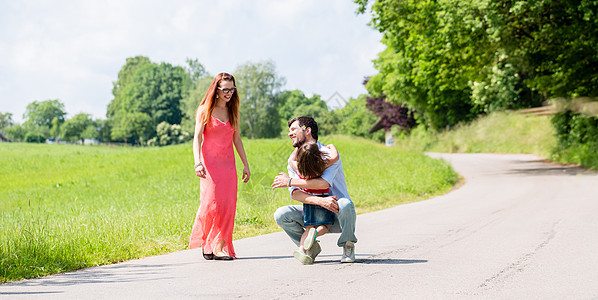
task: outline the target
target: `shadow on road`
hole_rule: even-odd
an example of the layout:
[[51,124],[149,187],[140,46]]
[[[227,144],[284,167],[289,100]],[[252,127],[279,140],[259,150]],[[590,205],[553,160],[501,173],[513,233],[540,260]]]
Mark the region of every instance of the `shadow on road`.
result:
[[286,259],[293,258],[292,254],[288,256],[265,256],[247,257],[241,257],[235,259],[237,260],[265,260],[282,259]]
[[[358,255],[355,263],[362,264],[406,264],[423,263],[427,263],[429,260],[414,260],[402,259],[380,258],[373,258],[368,254],[361,254],[363,255]],[[314,263],[315,264],[340,264],[340,255],[319,255]],[[293,259],[293,256],[263,256],[259,257],[242,257],[236,260],[256,260],[285,259]],[[359,256],[364,257],[366,258],[359,258]]]
[[556,176],[569,175],[573,176],[580,175],[594,175],[598,174],[597,172],[582,167],[570,165],[562,165],[543,159],[538,160],[522,161],[517,161],[517,166],[507,171],[506,174],[512,175],[531,176]]
[[49,294],[53,294],[64,293],[61,291],[57,292],[51,291],[47,291],[49,292],[0,292],[0,296],[3,295],[40,295]]
[[[408,264],[423,263],[427,263],[429,260],[414,260],[402,259],[380,258],[357,258],[355,264],[386,264],[393,265]],[[333,256],[336,258],[333,260],[316,260],[315,264],[340,264],[338,256]]]

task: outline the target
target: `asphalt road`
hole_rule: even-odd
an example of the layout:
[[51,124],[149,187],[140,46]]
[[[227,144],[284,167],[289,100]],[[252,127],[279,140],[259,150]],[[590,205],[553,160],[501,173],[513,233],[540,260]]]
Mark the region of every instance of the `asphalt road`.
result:
[[190,250],[36,279],[0,285],[0,298],[71,299],[158,299],[169,298],[186,299],[290,299],[295,298],[318,299],[466,299],[470,298],[511,299],[598,299],[598,173],[576,168],[544,163],[536,156],[524,155],[458,154],[429,154],[447,159],[465,179],[465,185],[447,194],[432,199],[357,216],[357,264],[339,264],[342,249],[335,246],[338,235],[331,234],[321,238],[323,251],[314,265],[302,266],[292,256],[294,246],[282,232],[234,241],[240,259],[230,262],[203,260],[200,250]]

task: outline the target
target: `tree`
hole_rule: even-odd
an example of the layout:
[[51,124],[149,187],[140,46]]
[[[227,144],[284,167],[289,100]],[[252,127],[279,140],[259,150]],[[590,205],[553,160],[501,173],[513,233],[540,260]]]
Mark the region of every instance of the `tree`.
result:
[[192,59],[188,58],[186,59],[187,65],[185,71],[191,81],[191,82],[196,83],[200,78],[205,76],[209,74],[205,71],[205,70],[204,66],[197,60],[199,59]]
[[[162,122],[173,124],[180,124],[183,117],[182,106],[182,100],[186,95],[190,85],[190,79],[184,68],[166,63],[154,64],[145,57],[139,56],[133,58],[129,58],[119,73],[119,77],[113,88],[114,98],[109,105],[107,116],[113,133],[119,138],[112,137],[116,139],[130,138],[130,131],[122,126],[129,126],[134,123],[136,127],[146,123],[147,128],[140,128],[135,132],[141,132],[138,138],[148,139],[156,135],[155,130],[157,125]],[[125,120],[140,120],[136,114],[143,114],[150,117],[150,122],[135,122],[131,123]]]
[[13,126],[14,124],[13,120],[12,119],[12,114],[10,113],[0,113],[0,135],[2,135],[2,139],[6,138],[3,136],[7,134],[7,133],[6,129]]
[[574,98],[580,96],[598,96],[598,22],[596,16],[598,9],[598,1],[594,0],[538,1],[503,1],[488,1],[488,15],[492,27],[496,28],[496,37],[508,58],[527,75],[526,84],[533,89],[539,91],[545,98],[564,97]]
[[287,121],[293,118],[298,116],[296,110],[301,106],[309,106],[313,105],[323,109],[328,110],[326,103],[321,99],[320,95],[314,95],[310,98],[306,97],[302,91],[298,90],[291,91],[284,91],[278,95],[280,105],[279,108],[279,114],[282,119]]
[[64,104],[58,100],[47,100],[43,101],[35,101],[26,106],[26,111],[23,116],[27,123],[31,125],[38,126],[46,126],[51,129],[52,125],[52,120],[57,119],[59,123],[64,122],[64,118],[66,114]]
[[384,133],[378,132],[373,135],[369,133],[370,128],[376,123],[377,119],[376,115],[366,108],[366,95],[361,95],[356,99],[351,98],[344,108],[339,109],[334,112],[340,116],[340,122],[337,126],[337,133],[365,137],[371,137],[379,141],[383,141],[384,137]]
[[25,127],[19,124],[14,124],[13,126],[7,127],[4,129],[6,133],[7,138],[12,141],[16,141],[19,142],[24,141],[27,131]]
[[182,100],[184,116],[183,120],[181,122],[182,130],[190,133],[194,131],[195,121],[195,113],[198,107],[206,93],[214,77],[208,74],[207,74],[197,79],[194,83],[193,83],[186,96]]
[[117,115],[115,119],[114,126],[112,127],[111,134],[112,139],[117,140],[121,140],[126,143],[129,141],[141,144],[143,140],[147,140],[150,138],[149,133],[152,121],[150,116],[144,113],[138,112],[126,113],[122,115]]
[[56,118],[55,117],[52,121],[50,131],[50,136],[54,137],[56,141],[57,143],[59,139],[61,134],[61,125],[60,121]]
[[97,125],[89,124],[82,133],[81,136],[82,140],[88,139],[91,140],[99,139],[100,135],[98,128],[95,126]]
[[[486,49],[493,47],[487,41],[481,8],[474,3],[455,0],[435,1],[429,0],[423,1],[378,0],[372,6],[373,16],[371,25],[384,34],[383,43],[387,45],[387,49],[381,53],[375,63],[379,73],[372,77],[367,87],[375,98],[385,94],[389,100],[395,103],[404,103],[411,109],[418,112],[422,121],[435,128],[440,128],[453,125],[463,120],[471,119],[476,113],[469,97],[471,90],[469,83],[484,77],[481,67],[491,62],[492,56],[486,54]],[[361,4],[360,12],[368,1],[355,1]]]
[[62,138],[65,140],[75,142],[73,141],[81,140],[82,143],[84,139],[83,133],[89,126],[93,126],[93,121],[90,114],[83,113],[79,113],[72,118],[65,121],[62,127]]
[[406,107],[386,101],[384,96],[378,97],[366,97],[366,107],[380,118],[376,123],[381,128],[372,128],[372,132],[379,129],[383,129],[388,130],[395,125],[399,126],[402,130],[407,131],[416,125],[413,112]]
[[107,110],[107,118],[109,119],[113,117],[127,106],[126,104],[121,104],[123,98],[127,99],[130,98],[129,94],[133,93],[134,85],[133,85],[135,73],[144,65],[151,64],[149,58],[142,56],[137,56],[135,57],[127,58],[125,64],[119,72],[117,81],[113,82],[113,88],[112,93],[114,97],[112,101],[109,104]]
[[[368,89],[375,97],[385,94],[393,103],[405,103],[420,115],[420,119],[435,129],[473,118],[477,114],[498,109],[517,108],[540,105],[546,98],[556,97],[595,96],[598,90],[598,23],[594,17],[598,8],[598,1],[592,0],[578,1],[528,1],[520,0],[489,1],[429,0],[421,1],[377,0],[372,3],[372,26],[384,34],[383,43],[388,46],[374,63],[379,71],[368,84]],[[358,12],[365,13],[369,0],[354,0],[359,5]]]
[[275,64],[271,61],[259,63],[247,63],[238,67],[235,72],[236,83],[241,102],[240,109],[241,116],[240,123],[241,134],[253,138],[271,138],[280,136],[280,119],[278,115],[278,108],[279,104],[276,97],[281,87],[286,83],[284,78],[277,75],[275,68]]
[[287,122],[294,117],[303,116],[309,116],[318,121],[323,116],[329,113],[329,111],[325,101],[321,100],[321,96],[316,94],[309,98],[305,96],[303,92],[299,90],[294,90],[292,91],[285,91],[277,95],[279,105],[278,112],[282,129],[282,134],[285,135],[288,131],[288,126]]
[[12,113],[0,113],[0,130],[14,125],[14,121],[12,119]]
[[96,119],[95,122],[96,129],[98,133],[97,139],[98,139],[103,142],[105,142],[112,141],[111,134],[111,129],[110,122],[107,120],[100,119]]

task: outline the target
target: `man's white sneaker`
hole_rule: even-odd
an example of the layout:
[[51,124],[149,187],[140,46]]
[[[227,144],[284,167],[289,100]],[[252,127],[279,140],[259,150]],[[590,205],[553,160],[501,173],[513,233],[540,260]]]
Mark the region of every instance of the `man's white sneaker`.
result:
[[343,254],[341,259],[341,263],[351,263],[355,262],[355,246],[354,242],[348,241],[344,244],[343,250]]
[[296,250],[295,250],[293,254],[295,258],[305,265],[311,264],[313,263],[313,259],[309,256],[300,251]]
[[318,241],[316,239],[313,244],[309,250],[306,250],[306,254],[312,258],[312,261],[315,261],[316,256],[321,253],[321,248]]

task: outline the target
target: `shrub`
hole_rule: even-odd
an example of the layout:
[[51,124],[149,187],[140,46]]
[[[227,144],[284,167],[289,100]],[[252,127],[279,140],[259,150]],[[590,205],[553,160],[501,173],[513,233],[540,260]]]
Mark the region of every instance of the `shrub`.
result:
[[558,140],[558,144],[553,155],[556,159],[562,162],[569,162],[596,169],[598,168],[598,154],[595,149],[598,149],[598,117],[589,117],[582,114],[575,113],[567,111],[556,114],[551,121],[555,129]]
[[191,135],[188,133],[182,130],[180,125],[176,124],[172,125],[166,122],[162,122],[158,124],[156,130],[157,136],[153,138],[148,141],[148,146],[162,146],[174,144],[178,144],[183,143],[190,139]]
[[43,134],[42,134],[38,132],[28,132],[25,136],[25,142],[32,143],[43,143],[47,140],[46,139]]

